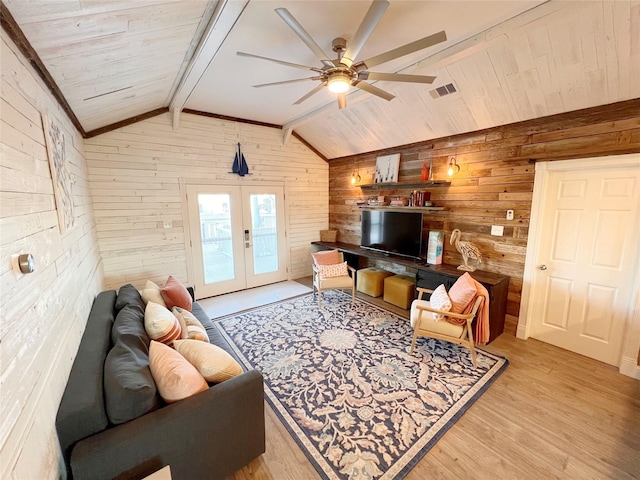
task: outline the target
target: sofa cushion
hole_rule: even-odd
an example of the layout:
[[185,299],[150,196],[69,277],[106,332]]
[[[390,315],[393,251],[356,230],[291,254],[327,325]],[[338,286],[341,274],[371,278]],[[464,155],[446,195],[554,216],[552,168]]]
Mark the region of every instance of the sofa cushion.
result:
[[103,380],[104,362],[110,347],[110,334],[114,318],[114,306],[116,299],[116,292],[112,290],[102,292],[95,298],[67,383],[56,417],[56,428],[66,465],[69,465],[71,447],[79,440],[104,430],[109,422],[105,409]]
[[172,312],[178,320],[181,326],[182,335],[181,336],[182,339],[190,339],[203,341],[209,343],[209,338],[204,327],[198,319],[190,312],[179,307],[173,307]]
[[183,284],[172,276],[169,276],[164,286],[161,290],[161,294],[167,308],[170,310],[177,306],[190,311],[192,310],[192,302],[191,295]]
[[144,311],[145,304],[139,292],[132,284],[128,284],[123,286],[119,289],[118,294],[115,305],[116,310],[116,314],[123,308],[128,305],[133,305],[138,306]]
[[172,403],[183,399],[208,389],[208,384],[198,370],[179,353],[173,349],[159,342],[152,341],[149,350],[149,356],[150,368],[158,388],[159,393],[167,403]]
[[144,307],[139,305],[130,304],[127,305],[118,312],[111,331],[111,337],[112,345],[115,345],[119,336],[125,334],[133,335],[141,338],[147,347],[149,346],[150,339],[145,329],[144,322]]
[[243,373],[243,369],[240,365],[231,355],[221,348],[217,346],[193,340],[185,339],[187,340],[175,340],[174,345],[175,350],[182,355],[193,365],[197,368],[200,373],[208,382],[219,383],[234,377]]
[[162,296],[160,287],[153,282],[147,279],[144,289],[141,290],[140,293],[145,305],[151,301],[164,307],[167,307]]
[[[139,335],[125,334],[118,335],[116,343],[107,356],[105,363],[104,377],[105,403],[108,416],[111,424],[120,424],[136,418],[160,407],[161,401],[149,367],[149,353],[148,344]],[[127,312],[128,308],[119,313]]]
[[145,329],[150,339],[155,340],[168,345],[172,344],[174,340],[181,338],[181,327],[176,317],[168,310],[160,305],[149,300],[145,309],[144,322]]

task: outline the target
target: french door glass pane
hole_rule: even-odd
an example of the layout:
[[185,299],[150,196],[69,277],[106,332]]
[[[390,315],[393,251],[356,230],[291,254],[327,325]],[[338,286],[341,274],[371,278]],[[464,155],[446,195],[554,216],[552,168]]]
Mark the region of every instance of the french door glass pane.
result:
[[205,284],[234,279],[234,264],[230,209],[231,199],[229,194],[198,194],[198,202],[202,237],[203,265]]
[[278,259],[278,238],[277,231],[276,196],[273,194],[250,194],[252,225],[253,261],[254,269],[254,275],[277,271],[279,262]]

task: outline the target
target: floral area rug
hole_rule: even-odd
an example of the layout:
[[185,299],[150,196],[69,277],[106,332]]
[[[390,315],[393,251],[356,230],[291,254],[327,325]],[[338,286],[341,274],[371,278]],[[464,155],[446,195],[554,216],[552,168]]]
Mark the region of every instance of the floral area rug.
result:
[[323,479],[402,479],[509,364],[507,360],[483,351],[478,351],[478,368],[474,370],[468,349],[433,339],[419,338],[413,355],[408,354],[413,332],[407,320],[358,298],[352,307],[350,296],[336,290],[323,293],[323,307],[319,308],[313,293],[221,319],[215,323],[230,342],[247,368],[256,368],[264,374],[267,399]]

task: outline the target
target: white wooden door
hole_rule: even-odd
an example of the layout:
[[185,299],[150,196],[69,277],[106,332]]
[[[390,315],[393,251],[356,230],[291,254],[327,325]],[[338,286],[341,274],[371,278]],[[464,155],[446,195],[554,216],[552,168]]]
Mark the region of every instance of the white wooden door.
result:
[[640,238],[640,224],[638,217],[640,194],[640,169],[637,162],[617,165],[604,157],[598,166],[562,169],[561,163],[547,173],[540,214],[540,240],[530,299],[531,336],[540,340],[613,365],[619,365],[623,338],[633,293]]
[[187,203],[193,262],[194,284],[198,299],[281,281],[287,279],[283,188],[270,186],[187,185]]

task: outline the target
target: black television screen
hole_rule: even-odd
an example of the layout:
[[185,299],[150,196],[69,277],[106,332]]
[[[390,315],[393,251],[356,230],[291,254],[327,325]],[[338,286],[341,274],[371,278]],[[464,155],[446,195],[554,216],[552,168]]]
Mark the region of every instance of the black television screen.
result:
[[421,259],[422,231],[422,212],[404,212],[381,210],[363,210],[361,220],[361,247],[379,251],[386,253]]

